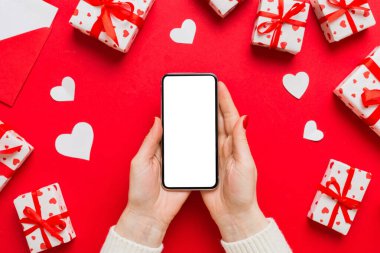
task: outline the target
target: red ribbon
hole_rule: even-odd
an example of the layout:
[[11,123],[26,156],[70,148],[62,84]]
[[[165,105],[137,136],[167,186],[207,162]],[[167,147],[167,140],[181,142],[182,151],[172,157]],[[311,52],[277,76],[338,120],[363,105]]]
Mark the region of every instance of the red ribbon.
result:
[[[364,89],[362,94],[361,96],[362,102],[365,107],[373,106],[377,105],[377,107],[374,111],[368,118],[364,119],[365,122],[370,126],[372,126],[376,124],[380,119],[380,90],[376,89],[371,90],[369,89]],[[370,58],[366,58],[363,62],[362,64],[366,66],[371,73],[380,81],[380,67]]]
[[26,224],[33,224],[34,226],[24,231],[25,236],[30,234],[37,229],[40,229],[45,245],[48,249],[53,247],[46,233],[46,231],[50,233],[50,235],[54,237],[63,243],[64,241],[60,234],[66,227],[66,222],[62,219],[69,217],[69,213],[67,211],[58,215],[52,216],[45,220],[41,216],[41,207],[38,198],[37,192],[32,192],[32,197],[35,208],[35,210],[29,207],[28,206],[24,208],[23,212],[26,217],[21,219],[20,222]]
[[[13,170],[1,163],[0,166],[0,175],[5,177],[8,178],[12,177],[15,172],[15,170]],[[8,148],[1,150],[0,151],[0,157],[10,155],[20,151],[22,147],[22,145],[21,145],[10,148]],[[0,124],[0,139],[4,136],[6,132],[12,130],[10,127],[4,124]]]
[[[328,181],[325,186],[321,184],[319,187],[319,191],[329,196],[337,201],[335,206],[332,212],[328,225],[329,228],[332,228],[335,220],[338,213],[339,208],[341,209],[345,220],[347,224],[353,224],[348,213],[348,210],[357,209],[361,203],[359,201],[349,198],[346,196],[351,186],[351,184],[354,174],[355,170],[351,167],[348,171],[348,175],[342,193],[339,184],[335,179]],[[335,189],[335,191],[330,188],[332,185]]]
[[319,21],[321,24],[328,21],[332,22],[336,20],[343,15],[345,15],[352,31],[353,33],[357,33],[358,31],[355,23],[351,15],[350,10],[352,10],[370,11],[370,9],[368,8],[362,7],[362,5],[367,4],[368,4],[368,0],[353,0],[350,4],[346,4],[346,0],[328,0],[327,2],[331,5],[337,8],[339,8],[340,9],[327,15],[319,19]]
[[304,22],[292,19],[292,17],[296,15],[302,11],[305,7],[305,2],[300,3],[296,3],[292,6],[288,12],[284,13],[284,0],[279,0],[278,10],[278,14],[275,14],[263,11],[259,11],[258,16],[266,17],[267,18],[271,18],[271,21],[264,22],[257,26],[257,30],[259,34],[266,34],[270,33],[274,30],[269,48],[276,48],[278,44],[280,39],[282,26],[286,23],[292,25],[301,27],[305,27],[306,23]]
[[91,36],[98,38],[101,32],[103,31],[119,46],[114,26],[111,18],[111,14],[117,18],[121,20],[125,20],[136,25],[140,30],[144,22],[144,19],[137,15],[133,13],[134,11],[134,5],[129,2],[113,2],[113,0],[84,0],[94,6],[101,6],[101,13],[97,20],[94,24],[90,32]]

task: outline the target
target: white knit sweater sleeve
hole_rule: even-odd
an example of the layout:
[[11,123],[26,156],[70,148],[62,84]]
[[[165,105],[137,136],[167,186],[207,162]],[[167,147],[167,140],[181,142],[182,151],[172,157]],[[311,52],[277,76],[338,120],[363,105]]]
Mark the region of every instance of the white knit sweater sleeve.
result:
[[268,218],[269,223],[266,228],[259,232],[245,239],[239,241],[233,242],[227,242],[221,241],[223,247],[227,253],[291,253],[292,251],[282,233],[276,223],[272,218]]
[[[222,245],[227,253],[290,253],[292,252],[283,235],[273,219],[268,219],[269,223],[265,229],[250,237],[243,240],[228,243],[221,240]],[[111,227],[106,240],[101,250],[101,253],[160,253],[163,249],[163,245],[157,248],[153,248],[138,244],[122,237],[115,232],[114,227]]]

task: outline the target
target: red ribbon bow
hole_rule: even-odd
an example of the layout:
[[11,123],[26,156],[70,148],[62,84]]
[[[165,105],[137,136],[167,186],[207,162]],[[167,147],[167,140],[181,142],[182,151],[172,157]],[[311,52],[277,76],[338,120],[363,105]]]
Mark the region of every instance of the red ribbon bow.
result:
[[25,236],[29,235],[37,229],[40,229],[42,237],[44,241],[46,248],[52,248],[51,243],[47,235],[46,230],[52,236],[59,240],[62,244],[64,241],[60,235],[60,231],[61,233],[66,227],[66,222],[62,219],[69,217],[69,213],[67,211],[58,215],[52,216],[45,220],[41,216],[41,207],[38,198],[37,192],[32,192],[32,197],[35,208],[34,210],[28,206],[24,208],[23,212],[26,217],[21,219],[20,222],[26,224],[33,224],[32,227],[24,231]]
[[[322,185],[319,185],[319,191],[329,196],[337,201],[337,202],[332,212],[328,225],[329,228],[332,228],[335,220],[338,213],[339,208],[341,209],[345,220],[347,224],[352,224],[352,220],[351,220],[349,215],[348,210],[357,209],[361,203],[358,201],[347,197],[348,190],[349,191],[354,174],[355,170],[351,167],[348,171],[348,175],[342,193],[339,184],[334,178],[326,183],[326,186]],[[330,188],[332,185],[335,189],[335,191]]]
[[84,0],[94,6],[101,6],[101,13],[97,20],[94,24],[90,32],[91,36],[98,38],[101,32],[103,31],[118,45],[119,45],[114,26],[111,18],[111,14],[117,18],[121,20],[125,20],[136,25],[140,30],[144,22],[144,19],[134,13],[134,5],[129,2],[113,2],[113,0]]
[[[380,91],[379,89],[375,89],[371,90],[365,88],[361,96],[362,102],[365,107],[373,106],[377,105],[377,107],[369,117],[363,120],[370,126],[372,126],[376,124],[380,119]],[[367,68],[380,82],[380,67],[370,58],[366,58],[363,62],[362,64],[367,67]]]
[[286,23],[292,25],[301,27],[305,27],[306,23],[304,22],[292,19],[296,15],[302,11],[305,7],[305,2],[299,3],[295,3],[289,10],[289,11],[284,14],[284,0],[279,0],[278,10],[278,14],[268,13],[270,12],[261,11],[258,13],[258,17],[260,16],[268,18],[271,18],[271,21],[264,22],[257,26],[257,30],[259,34],[266,34],[270,33],[274,30],[269,48],[276,48],[279,42],[281,34],[281,30],[282,26]]
[[[10,148],[6,148],[2,150],[0,148],[0,157],[14,154],[15,153],[20,151],[22,147],[22,145],[21,145]],[[1,163],[0,166],[0,175],[5,177],[8,178],[12,177],[12,176],[15,172],[15,170],[13,170]],[[4,136],[6,132],[11,130],[12,129],[8,126],[4,124],[0,124],[0,139]]]
[[328,0],[327,2],[331,5],[340,9],[327,15],[321,18],[320,19],[319,21],[321,24],[328,21],[332,22],[336,20],[343,15],[346,15],[347,20],[353,33],[357,33],[359,31],[358,30],[354,21],[351,15],[350,10],[370,11],[370,9],[365,7],[361,7],[363,6],[361,5],[368,4],[368,0],[353,0],[350,4],[346,4],[346,0]]

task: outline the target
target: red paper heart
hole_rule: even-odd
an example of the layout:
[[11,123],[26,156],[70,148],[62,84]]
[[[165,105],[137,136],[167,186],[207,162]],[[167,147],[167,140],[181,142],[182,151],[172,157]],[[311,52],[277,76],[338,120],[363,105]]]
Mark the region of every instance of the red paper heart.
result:
[[50,204],[56,204],[57,202],[58,201],[54,198],[51,198],[49,201]]
[[370,73],[371,72],[367,71],[363,73],[363,75],[367,80],[369,77]]
[[287,42],[281,42],[280,45],[282,49],[285,49],[287,45]]
[[329,213],[329,209],[326,207],[325,206],[322,210],[323,215],[324,214],[328,214]]
[[16,158],[14,159],[13,160],[13,165],[15,165],[15,166],[20,163],[20,160]]
[[340,26],[344,28],[346,28],[347,27],[346,22],[347,21],[343,20],[340,22]]

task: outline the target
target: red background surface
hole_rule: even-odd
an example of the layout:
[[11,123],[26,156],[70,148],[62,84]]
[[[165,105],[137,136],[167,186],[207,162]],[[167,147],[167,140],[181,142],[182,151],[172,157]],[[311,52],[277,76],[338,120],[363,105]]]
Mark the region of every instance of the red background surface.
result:
[[[123,55],[74,30],[68,23],[71,14],[78,0],[50,1],[59,8],[51,34],[13,109],[0,105],[1,120],[10,124],[35,147],[35,151],[14,178],[0,194],[0,252],[28,252],[27,246],[12,201],[18,195],[55,182],[60,182],[78,238],[49,252],[98,252],[110,226],[116,222],[127,201],[130,161],[160,110],[160,79],[166,72],[213,72],[228,85],[239,111],[250,116],[248,137],[259,172],[258,191],[259,201],[266,215],[275,217],[295,252],[379,252],[378,237],[380,230],[380,155],[380,139],[332,94],[333,90],[372,49],[380,43],[379,25],[339,43],[330,45],[325,40],[314,15],[310,13],[302,52],[295,56],[250,46],[250,37],[258,4],[257,0],[247,0],[224,20],[219,19],[204,0],[157,0],[148,17],[145,25],[128,54]],[[349,235],[344,237],[308,220],[306,215],[330,157],[374,173],[373,179]],[[219,233],[202,201],[198,192],[194,192],[170,226],[164,241],[165,252],[222,252]],[[58,134],[71,132],[73,126],[82,120],[93,125],[95,136],[90,162],[62,156],[55,151],[54,142]],[[287,93],[282,84],[282,75],[306,70],[311,79],[309,88],[301,100],[297,100]],[[197,33],[193,45],[176,44],[169,39],[169,32],[187,18],[193,19],[197,25]],[[76,82],[76,102],[61,103],[53,101],[49,94],[51,88],[59,84],[64,76],[72,76]],[[305,122],[314,118],[325,134],[324,140],[318,143],[303,140],[302,135]],[[380,22],[380,2],[371,0],[371,4],[375,17]]]

